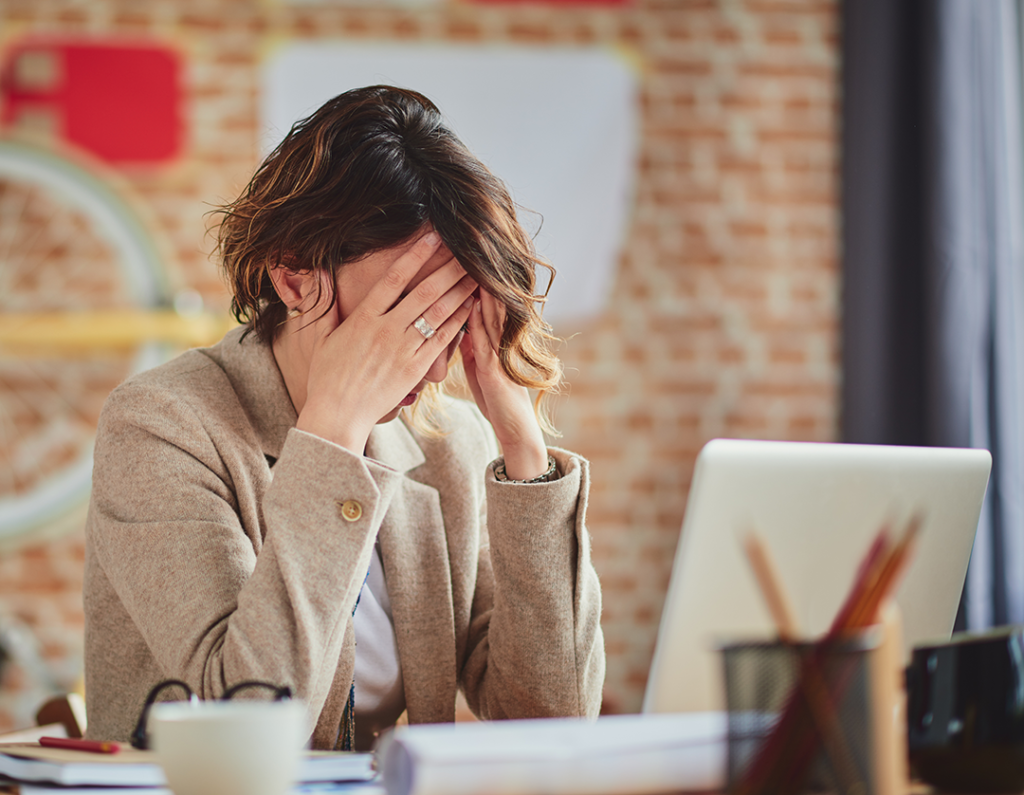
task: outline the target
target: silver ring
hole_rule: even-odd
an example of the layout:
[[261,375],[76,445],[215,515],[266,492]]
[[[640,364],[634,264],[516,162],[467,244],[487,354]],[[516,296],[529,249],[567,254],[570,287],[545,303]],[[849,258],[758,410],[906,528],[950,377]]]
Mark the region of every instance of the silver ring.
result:
[[417,331],[426,339],[429,339],[437,332],[421,315],[413,324]]

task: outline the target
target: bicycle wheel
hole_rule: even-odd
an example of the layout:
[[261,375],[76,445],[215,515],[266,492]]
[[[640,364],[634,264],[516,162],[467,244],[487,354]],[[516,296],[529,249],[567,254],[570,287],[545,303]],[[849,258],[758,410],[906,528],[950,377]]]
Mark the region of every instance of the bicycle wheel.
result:
[[[0,311],[8,321],[51,313],[155,308],[168,303],[164,258],[147,225],[108,178],[99,176],[91,166],[19,141],[0,140]],[[130,374],[159,363],[165,356],[161,345],[140,343],[128,351],[110,350],[78,352],[52,347],[48,349],[0,347],[0,545],[8,544],[80,507],[88,497],[91,478],[93,438],[100,409],[109,391]]]

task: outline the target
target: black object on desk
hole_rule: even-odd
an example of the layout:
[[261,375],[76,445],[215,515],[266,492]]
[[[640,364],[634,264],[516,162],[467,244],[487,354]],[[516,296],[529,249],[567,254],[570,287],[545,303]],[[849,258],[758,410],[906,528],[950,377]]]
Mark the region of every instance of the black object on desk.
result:
[[913,772],[923,781],[943,791],[984,793],[1024,791],[1024,627],[1012,626],[981,634],[960,633],[944,644],[915,647],[907,674],[908,714],[908,748]]

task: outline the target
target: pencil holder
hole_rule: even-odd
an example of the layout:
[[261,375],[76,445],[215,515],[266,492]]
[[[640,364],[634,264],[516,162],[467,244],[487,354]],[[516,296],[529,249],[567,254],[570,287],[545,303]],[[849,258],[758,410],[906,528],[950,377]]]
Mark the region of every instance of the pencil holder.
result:
[[722,647],[728,717],[728,791],[734,795],[792,795],[805,792],[830,792],[854,795],[883,795],[874,784],[875,750],[871,712],[870,652],[878,646],[880,632],[870,630],[835,642],[801,643],[768,642],[732,644]]

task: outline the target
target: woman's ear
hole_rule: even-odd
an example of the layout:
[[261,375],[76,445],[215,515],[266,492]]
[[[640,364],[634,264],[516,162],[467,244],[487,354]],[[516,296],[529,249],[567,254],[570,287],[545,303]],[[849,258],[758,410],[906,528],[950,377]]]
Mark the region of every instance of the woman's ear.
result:
[[269,276],[276,291],[282,301],[289,310],[298,309],[303,312],[310,307],[303,305],[313,289],[313,283],[316,277],[314,272],[293,270],[282,264],[280,264],[270,269]]

